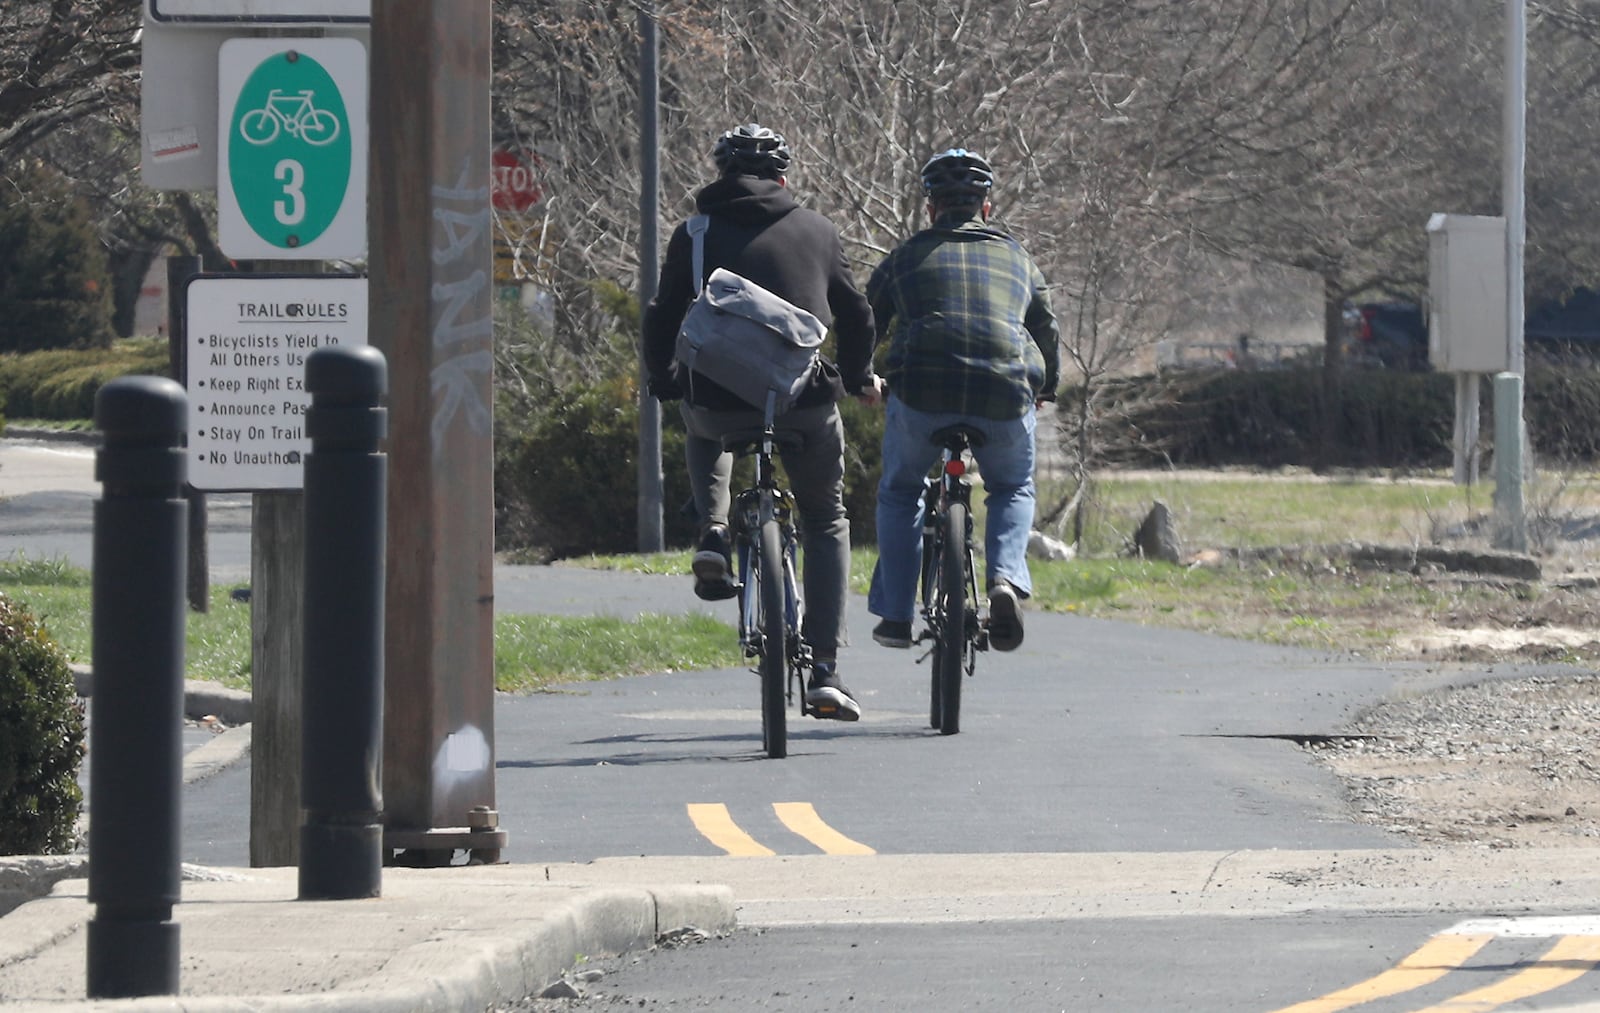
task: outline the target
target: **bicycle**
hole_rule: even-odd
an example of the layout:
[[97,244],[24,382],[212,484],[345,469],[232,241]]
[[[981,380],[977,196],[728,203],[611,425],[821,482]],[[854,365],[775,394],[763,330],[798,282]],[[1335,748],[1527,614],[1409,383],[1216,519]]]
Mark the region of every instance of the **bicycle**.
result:
[[977,652],[989,650],[988,632],[979,618],[970,498],[971,486],[965,477],[967,453],[984,442],[984,432],[972,426],[959,424],[937,429],[929,439],[943,449],[937,479],[929,475],[924,500],[921,576],[921,604],[925,627],[915,642],[932,641],[931,683],[930,725],[945,735],[958,734],[963,678],[974,674]]
[[805,609],[796,568],[799,537],[794,522],[795,506],[792,494],[776,480],[774,451],[799,451],[801,444],[798,435],[776,433],[769,418],[763,429],[735,431],[722,436],[722,447],[739,458],[754,457],[755,482],[735,496],[730,516],[730,532],[737,554],[740,643],[745,657],[759,659],[755,670],[761,678],[763,747],[770,758],[781,759],[787,756],[786,710],[798,683],[801,715],[810,713],[804,699],[805,677],[813,665],[810,650],[801,637]]
[[307,89],[288,94],[281,89],[271,89],[263,107],[244,114],[239,123],[240,135],[250,144],[259,146],[271,143],[282,130],[312,146],[325,146],[338,138],[341,126],[338,116],[331,111],[316,108],[314,104],[315,90]]

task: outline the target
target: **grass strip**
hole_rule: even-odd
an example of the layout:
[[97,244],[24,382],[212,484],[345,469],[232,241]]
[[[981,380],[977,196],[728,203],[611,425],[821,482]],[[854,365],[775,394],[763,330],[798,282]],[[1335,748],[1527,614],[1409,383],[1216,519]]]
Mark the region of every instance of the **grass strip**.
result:
[[[532,692],[563,683],[642,673],[732,667],[742,664],[733,626],[703,614],[675,615],[647,614],[632,620],[601,616],[498,615],[495,619],[496,689],[506,692]],[[28,608],[74,662],[92,664],[92,586],[89,572],[62,560],[18,559],[0,560],[0,590]],[[251,684],[251,623],[249,603],[233,599],[234,586],[211,588],[209,612],[187,612],[185,669],[188,678],[215,682],[247,691]]]

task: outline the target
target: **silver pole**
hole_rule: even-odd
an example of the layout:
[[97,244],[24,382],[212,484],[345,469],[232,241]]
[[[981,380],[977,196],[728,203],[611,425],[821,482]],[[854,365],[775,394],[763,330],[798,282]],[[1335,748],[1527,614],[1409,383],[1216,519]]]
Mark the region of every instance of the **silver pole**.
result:
[[[640,43],[641,175],[639,265],[641,321],[644,307],[655,297],[659,256],[659,186],[658,69],[659,47],[656,19],[650,5],[640,8],[639,19]],[[638,484],[638,547],[641,552],[661,551],[664,547],[662,446],[660,404],[648,391],[641,357],[639,393]]]
[[1507,0],[1506,15],[1502,203],[1506,226],[1506,258],[1508,369],[1503,381],[1494,384],[1496,486],[1494,499],[1495,547],[1523,553],[1528,547],[1523,495],[1525,465],[1526,429],[1522,413],[1522,382],[1524,371],[1524,254],[1525,240],[1524,177],[1526,138],[1526,0]]

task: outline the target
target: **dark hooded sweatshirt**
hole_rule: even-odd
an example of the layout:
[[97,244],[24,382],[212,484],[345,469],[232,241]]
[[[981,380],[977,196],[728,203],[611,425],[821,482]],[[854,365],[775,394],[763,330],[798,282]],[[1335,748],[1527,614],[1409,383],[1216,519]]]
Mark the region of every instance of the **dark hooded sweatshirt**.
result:
[[[796,402],[796,408],[831,403],[847,393],[858,393],[869,383],[876,336],[870,306],[853,282],[837,229],[822,215],[798,205],[789,191],[775,180],[737,174],[719,179],[699,191],[696,202],[699,211],[711,217],[704,239],[704,276],[719,267],[735,272],[817,316],[829,329],[833,359],[825,363]],[[754,407],[702,376],[682,377],[674,360],[675,337],[697,290],[692,277],[692,242],[685,223],[672,233],[662,265],[657,294],[644,310],[643,354],[651,391],[664,399],[687,395],[692,404],[715,410],[750,410]]]

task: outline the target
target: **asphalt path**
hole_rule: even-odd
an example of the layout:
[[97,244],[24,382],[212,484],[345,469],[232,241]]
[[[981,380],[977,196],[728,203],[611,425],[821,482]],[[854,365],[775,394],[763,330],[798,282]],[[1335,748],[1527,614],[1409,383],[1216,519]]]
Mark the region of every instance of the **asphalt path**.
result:
[[[758,679],[747,669],[668,673],[570,685],[550,693],[496,698],[496,792],[511,861],[582,861],[604,856],[723,854],[724,850],[697,828],[692,807],[723,806],[732,822],[774,854],[816,854],[820,848],[788,827],[773,805],[809,804],[823,823],[852,841],[884,854],[1372,847],[1393,845],[1388,835],[1345,819],[1339,786],[1295,741],[1336,732],[1353,710],[1406,677],[1295,650],[1060,615],[1030,614],[1026,644],[1013,654],[984,654],[964,696],[962,734],[945,737],[927,727],[928,669],[915,652],[880,649],[865,636],[871,620],[858,597],[848,611],[858,644],[841,653],[841,671],[864,708],[859,723],[824,722],[790,713],[790,758],[768,762],[761,750]],[[691,597],[687,578],[607,574],[567,567],[498,568],[497,603],[505,611],[631,615],[688,608],[732,616],[733,604],[703,605]],[[187,859],[212,864],[247,864],[247,828],[229,821],[248,793],[248,778],[237,771],[201,787],[201,810],[220,815],[188,846]]]
[[[927,727],[928,670],[915,653],[873,646],[863,600],[852,598],[847,615],[856,643],[841,654],[842,676],[864,705],[859,724],[823,723],[791,713],[790,757],[772,762],[761,753],[757,680],[747,669],[664,673],[567,686],[547,694],[496,697],[496,803],[510,840],[502,858],[517,863],[623,862],[665,856],[703,857],[731,878],[752,876],[734,936],[611,962],[585,1003],[739,1010],[1280,1010],[1410,966],[1413,988],[1394,995],[1369,987],[1361,1010],[1544,1009],[1600,997],[1600,979],[1583,959],[1550,957],[1550,936],[1504,936],[1446,962],[1426,949],[1470,915],[1586,913],[1597,898],[1548,889],[1510,913],[1500,892],[1474,907],[1471,883],[1424,883],[1440,900],[1367,910],[1318,904],[1315,883],[1295,901],[1178,916],[1109,903],[1067,912],[1045,899],[1061,877],[1030,866],[1029,855],[1094,864],[1112,884],[1143,856],[1152,863],[1281,850],[1380,856],[1409,851],[1406,841],[1349,819],[1340,786],[1298,743],[1339,732],[1355,712],[1388,694],[1415,692],[1447,678],[1417,665],[1378,665],[1343,657],[1057,614],[1029,613],[1027,641],[1016,653],[983,655],[964,695],[962,734],[945,738]],[[571,567],[496,567],[496,608],[505,612],[620,615],[695,609],[732,619],[732,603],[698,603],[686,577],[604,574]],[[83,460],[29,486],[11,440],[0,442],[0,554],[62,555],[88,566],[94,492]],[[249,761],[184,786],[182,858],[206,865],[248,865]],[[212,512],[208,546],[214,576],[249,575],[248,496]],[[1572,982],[1484,1005],[1440,1004],[1522,974],[1576,969]],[[1325,1000],[1297,1011],[1345,1009],[1354,1002]],[[739,864],[758,855],[787,866]]]

